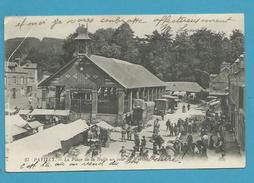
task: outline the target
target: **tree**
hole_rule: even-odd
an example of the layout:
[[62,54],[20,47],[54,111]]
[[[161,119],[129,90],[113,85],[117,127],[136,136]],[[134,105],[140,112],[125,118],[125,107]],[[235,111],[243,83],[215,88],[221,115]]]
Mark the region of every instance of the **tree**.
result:
[[141,64],[161,79],[164,80],[168,80],[168,76],[169,70],[171,66],[173,57],[172,50],[172,34],[168,31],[161,33],[157,32],[159,31],[155,31],[150,35],[146,35],[146,39],[142,49],[143,53],[139,55],[142,55],[142,59]]
[[[244,51],[244,36],[242,32],[238,30],[234,30],[230,36],[226,37],[224,33],[216,32],[206,29],[201,29],[190,35],[186,32],[177,33],[174,38],[171,32],[171,29],[169,28],[162,32],[155,31],[151,34],[147,35],[143,38],[135,37],[134,33],[128,23],[124,23],[115,29],[110,28],[104,29],[99,29],[94,33],[88,33],[92,40],[91,45],[92,54],[115,58],[142,65],[162,80],[167,81],[195,81],[205,88],[209,86],[209,74],[213,73],[215,74],[220,72],[221,63],[225,61],[231,63],[235,61]],[[48,71],[53,72],[72,59],[75,48],[74,38],[78,35],[76,31],[67,37],[64,41],[60,40],[48,40],[48,38],[43,41],[29,37],[15,53],[13,60],[17,57],[22,57],[24,63],[28,60],[38,64]],[[5,47],[6,59],[13,52],[22,39],[15,39],[5,41]]]
[[75,32],[71,34],[64,40],[63,47],[63,49],[64,53],[62,57],[63,57],[63,59],[64,63],[61,64],[63,64],[69,62],[72,58],[75,51],[75,42],[74,38],[77,37],[78,33],[77,35],[77,32]]
[[51,73],[55,72],[55,71],[63,65],[62,63],[64,62],[62,56],[55,53],[51,53],[49,52],[45,53],[40,51],[41,50],[35,49],[31,49],[28,53],[25,60],[30,60],[34,63],[37,63],[40,68],[41,66],[42,70],[45,70]]
[[177,34],[175,39],[173,42],[174,59],[174,63],[172,66],[174,71],[175,71],[173,76],[172,74],[172,79],[175,80],[180,80],[177,78],[181,78],[181,80],[187,81],[191,81],[195,80],[193,72],[194,63],[192,62],[194,59],[194,46],[187,32],[182,32],[178,34]]
[[212,30],[205,29],[201,29],[196,32],[190,36],[190,38],[194,45],[195,55],[195,56],[200,62],[200,64],[199,69],[205,71],[209,73],[218,73],[220,70],[220,66],[222,62],[223,62],[225,58],[222,45],[223,45],[224,34],[222,33],[217,33],[210,31]]
[[136,63],[137,58],[139,53],[138,52],[137,46],[136,42],[134,38],[134,33],[130,27],[128,23],[124,23],[118,27],[115,31],[112,37],[112,42],[121,47],[121,53],[120,58],[127,61],[134,63]]
[[115,31],[114,29],[110,28],[106,29],[98,29],[95,33],[91,35],[92,41],[93,39],[92,46],[93,54],[101,55],[106,57],[119,58],[121,57],[121,47],[118,45],[114,43],[112,43],[112,38]]
[[230,52],[228,56],[228,58],[230,58],[229,62],[231,62],[231,63],[235,61],[240,55],[244,53],[244,36],[240,30],[233,30],[232,34],[230,36],[231,48]]

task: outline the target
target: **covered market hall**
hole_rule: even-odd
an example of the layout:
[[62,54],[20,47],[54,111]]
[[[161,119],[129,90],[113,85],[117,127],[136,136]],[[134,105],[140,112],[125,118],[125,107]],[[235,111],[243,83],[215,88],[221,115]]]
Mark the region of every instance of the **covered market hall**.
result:
[[[163,96],[165,89],[165,83],[158,78],[141,65],[130,63],[126,61],[91,54],[91,40],[88,35],[87,27],[81,26],[77,30],[77,36],[75,39],[75,51],[71,60],[49,77],[40,82],[38,86],[41,90],[41,98],[40,107],[45,109],[47,108],[62,109],[69,110],[84,119],[100,119],[108,122],[115,126],[121,124],[124,119],[126,113],[132,112],[133,102],[134,99],[142,99],[145,101],[152,101]],[[50,95],[53,91],[54,95]]]

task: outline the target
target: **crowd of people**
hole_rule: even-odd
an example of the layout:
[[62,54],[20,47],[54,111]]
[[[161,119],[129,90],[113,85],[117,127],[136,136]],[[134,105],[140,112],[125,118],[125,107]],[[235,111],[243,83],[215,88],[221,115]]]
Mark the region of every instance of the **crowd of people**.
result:
[[[185,120],[179,119],[175,125],[171,124],[170,119],[166,123],[167,129],[165,130],[169,131],[169,135],[172,136],[174,135],[178,137],[172,142],[175,150],[176,155],[182,156],[180,158],[191,157],[197,157],[206,159],[208,158],[207,153],[208,149],[217,153],[221,153],[220,159],[224,159],[225,155],[225,150],[224,146],[225,144],[223,135],[225,120],[225,116],[221,114],[215,113],[210,113],[209,110],[206,114],[205,119],[199,124],[193,119],[186,118]],[[197,140],[194,140],[194,136],[197,137]]]
[[96,125],[91,125],[85,134],[87,135],[87,145],[90,147],[86,153],[86,156],[89,156],[94,157],[100,155],[102,151],[102,147],[109,147],[110,139],[110,131],[105,129],[101,128],[95,124]]
[[[171,137],[175,140],[169,140],[167,143],[160,132],[161,121],[158,119],[154,120],[153,127],[153,133],[149,141],[152,143],[152,152],[146,147],[147,143],[146,137],[144,135],[141,140],[137,134],[134,134],[134,147],[128,155],[128,150],[123,146],[119,153],[123,159],[128,157],[129,161],[130,160],[138,157],[144,160],[149,159],[149,155],[152,156],[159,156],[159,158],[166,158],[170,159],[177,158],[183,159],[188,158],[209,159],[207,154],[208,150],[219,154],[220,160],[225,159],[225,144],[223,134],[225,119],[222,114],[215,113],[214,112],[215,116],[211,116],[208,111],[204,119],[200,124],[197,120],[192,118],[180,119],[180,117],[176,123],[171,122],[169,118],[166,122],[166,136]],[[187,106],[187,110],[189,110],[189,106]],[[171,153],[168,152],[173,152],[173,156]]]
[[[219,153],[220,159],[225,159],[225,145],[223,133],[226,119],[224,115],[214,112],[212,112],[210,108],[206,113],[202,121],[199,120],[193,117],[187,117],[184,119],[179,118],[176,122],[169,119],[165,119],[161,115],[161,119],[157,118],[153,121],[152,128],[152,136],[142,135],[137,127],[124,123],[121,129],[121,142],[129,142],[133,143],[133,148],[124,144],[119,151],[119,156],[124,159],[130,161],[134,159],[147,160],[155,156],[161,159],[180,159],[189,158],[208,159],[208,151],[212,151],[215,153]],[[101,145],[96,142],[91,144],[88,153],[92,153],[92,157],[101,153]],[[96,128],[88,134],[88,139],[94,139],[92,135],[100,136],[100,129]],[[188,104],[186,108],[184,104],[181,112],[187,112],[184,110],[190,110],[190,105]],[[161,127],[165,122],[165,130]]]
[[137,134],[138,129],[136,128],[131,127],[133,126],[126,124],[128,123],[124,123],[121,130],[121,141],[123,142],[127,141],[125,140],[132,141],[133,139],[133,135],[134,137],[136,133]]
[[166,122],[166,131],[169,135],[170,136],[178,136],[179,134],[184,135],[186,135],[188,133],[193,133],[197,132],[198,128],[197,123],[194,119],[188,118],[187,118],[184,120],[183,121],[180,117],[177,122],[178,123],[173,123],[168,119]]

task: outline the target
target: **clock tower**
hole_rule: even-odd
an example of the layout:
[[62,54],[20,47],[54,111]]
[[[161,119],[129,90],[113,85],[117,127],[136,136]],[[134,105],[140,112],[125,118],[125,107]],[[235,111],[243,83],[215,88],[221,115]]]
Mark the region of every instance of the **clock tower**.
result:
[[86,27],[83,25],[82,25],[78,27],[76,31],[78,35],[77,36],[75,39],[75,49],[74,56],[81,55],[85,55],[90,56],[91,52],[91,39],[88,34],[88,24]]

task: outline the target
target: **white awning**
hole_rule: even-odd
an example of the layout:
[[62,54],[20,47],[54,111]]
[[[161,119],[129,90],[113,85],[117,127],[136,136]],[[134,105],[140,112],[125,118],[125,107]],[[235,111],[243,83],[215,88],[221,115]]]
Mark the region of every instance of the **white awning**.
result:
[[68,124],[59,124],[55,126],[49,128],[30,136],[21,139],[13,142],[8,145],[10,156],[14,156],[18,153],[22,154],[22,156],[26,156],[29,155],[33,157],[40,157],[56,150],[61,149],[61,141],[70,139],[71,138],[78,134],[79,134],[89,128],[85,121],[86,120],[81,120],[81,119]]
[[54,110],[54,115],[61,116],[69,116],[70,114],[70,110]]
[[16,125],[20,127],[24,127],[27,123],[27,121],[25,120],[17,114],[15,115],[6,115],[5,118],[5,123],[7,126],[10,125]]
[[212,96],[226,96],[230,93],[226,92],[214,91],[213,92],[209,92],[209,95]]
[[162,98],[176,99],[178,99],[178,97],[177,96],[167,95],[163,95]]
[[10,128],[10,133],[8,135],[14,136],[17,135],[27,132],[27,130],[23,128],[16,125],[12,125]]
[[64,133],[61,134],[60,140],[67,140],[83,132],[89,128],[89,127],[86,122],[85,120],[79,119],[75,121],[67,124],[62,124],[59,128],[60,131]]
[[6,106],[5,108],[5,112],[9,114],[15,113],[16,111],[16,109],[8,109]]
[[8,147],[9,149],[10,156],[16,156],[17,152],[21,156],[28,156],[28,155],[32,157],[42,157],[42,156],[61,148],[61,143],[58,137],[58,133],[57,132],[59,127],[58,128],[58,125],[52,127],[35,134],[10,143]]
[[221,103],[220,102],[220,101],[216,101],[211,103],[208,105],[213,106]]
[[26,115],[30,113],[32,111],[30,110],[21,110],[17,113],[20,115]]
[[97,126],[107,130],[112,130],[115,128],[113,127],[104,121],[100,121],[99,123],[96,123]]
[[179,91],[174,91],[173,95],[182,96],[184,96],[186,93],[187,92]]
[[32,115],[48,115],[63,116],[69,116],[70,112],[70,110],[60,110],[44,109],[35,109],[29,114]]
[[208,96],[207,99],[217,99],[217,97],[215,96]]
[[54,115],[54,110],[48,109],[35,109],[29,114],[32,115]]
[[39,127],[43,126],[43,124],[37,121],[31,121],[33,122],[28,122],[28,125],[33,129],[35,129]]

